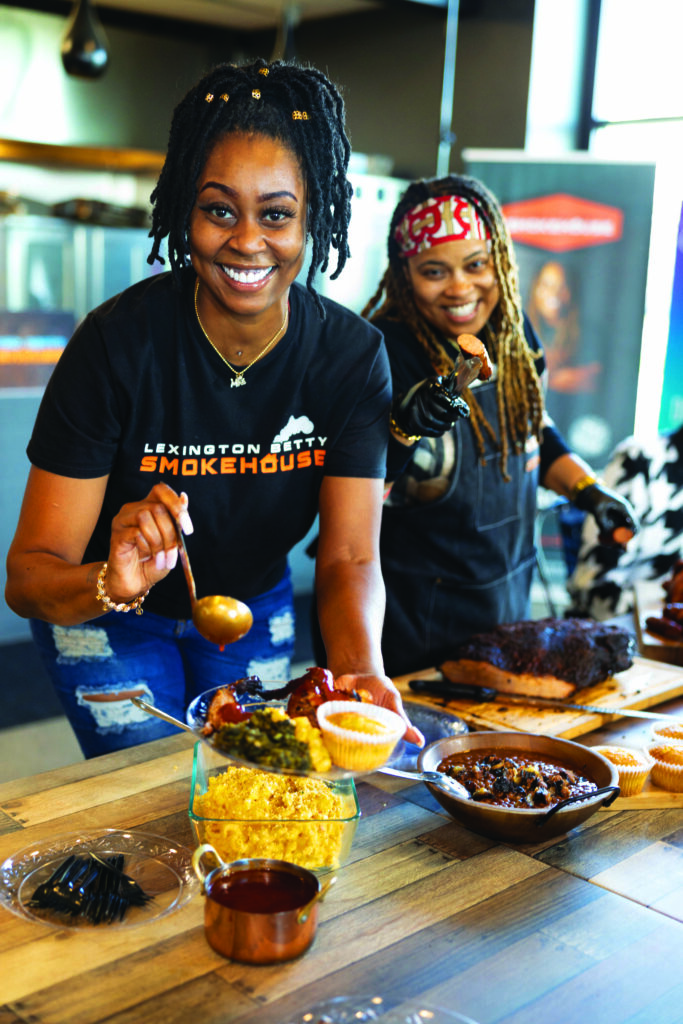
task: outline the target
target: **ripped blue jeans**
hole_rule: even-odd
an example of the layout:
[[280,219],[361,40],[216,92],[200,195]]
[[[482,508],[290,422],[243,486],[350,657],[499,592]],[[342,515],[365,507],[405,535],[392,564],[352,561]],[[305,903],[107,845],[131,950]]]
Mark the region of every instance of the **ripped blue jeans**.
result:
[[295,638],[294,604],[289,573],[274,589],[249,601],[255,622],[247,635],[221,652],[217,646],[200,636],[190,620],[173,620],[145,611],[142,616],[112,612],[76,627],[61,627],[37,620],[30,621],[33,638],[86,759],[176,733],[178,729],[137,708],[128,698],[135,695],[184,721],[187,704],[199,693],[249,675],[258,675],[263,679],[288,679]]

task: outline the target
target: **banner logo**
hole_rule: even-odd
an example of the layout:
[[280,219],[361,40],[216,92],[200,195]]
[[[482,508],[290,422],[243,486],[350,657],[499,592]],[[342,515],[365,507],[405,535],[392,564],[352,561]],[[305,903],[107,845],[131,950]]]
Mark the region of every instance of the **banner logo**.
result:
[[514,241],[552,252],[561,252],[615,242],[622,237],[624,213],[620,209],[565,194],[556,194],[502,205],[502,210],[511,236]]

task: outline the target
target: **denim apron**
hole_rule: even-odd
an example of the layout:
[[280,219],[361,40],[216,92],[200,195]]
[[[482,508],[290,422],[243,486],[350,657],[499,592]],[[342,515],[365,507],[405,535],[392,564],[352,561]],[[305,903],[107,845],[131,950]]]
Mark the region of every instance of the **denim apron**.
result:
[[[535,438],[528,439],[525,451],[509,451],[507,467],[510,481],[503,480],[500,455],[485,433],[485,458],[482,462],[469,421],[459,420],[450,433],[455,449],[453,466],[441,495],[434,500],[384,506],[380,547],[387,594],[387,608],[382,643],[386,671],[393,676],[434,666],[451,656],[454,645],[476,632],[488,630],[500,623],[528,618],[531,581],[535,563],[534,526],[538,480],[539,447]],[[476,398],[488,422],[499,432],[494,379],[476,386]],[[411,465],[421,460],[417,451]]]

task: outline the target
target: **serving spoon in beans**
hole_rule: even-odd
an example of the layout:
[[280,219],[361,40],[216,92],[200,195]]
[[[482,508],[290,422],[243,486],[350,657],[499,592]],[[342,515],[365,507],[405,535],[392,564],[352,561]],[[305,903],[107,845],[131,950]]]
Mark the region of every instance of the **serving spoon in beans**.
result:
[[184,537],[180,524],[176,522],[176,530],[178,538],[180,559],[188,588],[190,598],[193,624],[199,633],[206,639],[218,645],[221,651],[225,646],[238,640],[249,631],[253,623],[253,614],[247,605],[235,598],[218,595],[214,595],[197,598],[195,581],[191,568]]

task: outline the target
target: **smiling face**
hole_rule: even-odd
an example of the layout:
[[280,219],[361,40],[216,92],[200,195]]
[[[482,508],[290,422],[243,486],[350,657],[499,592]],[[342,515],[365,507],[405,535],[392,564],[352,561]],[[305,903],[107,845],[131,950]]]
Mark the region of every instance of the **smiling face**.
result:
[[202,319],[210,333],[220,331],[226,314],[259,322],[259,327],[276,329],[285,312],[289,289],[304,262],[306,239],[306,203],[304,179],[297,159],[291,150],[278,141],[262,135],[233,134],[218,139],[211,149],[198,181],[196,201],[190,219],[189,238],[192,264],[199,278]]
[[447,337],[455,339],[462,333],[478,334],[485,325],[499,301],[499,288],[492,257],[485,240],[474,239],[444,242],[406,259],[407,271],[416,306],[423,317],[432,327]]

